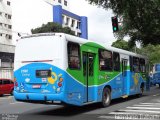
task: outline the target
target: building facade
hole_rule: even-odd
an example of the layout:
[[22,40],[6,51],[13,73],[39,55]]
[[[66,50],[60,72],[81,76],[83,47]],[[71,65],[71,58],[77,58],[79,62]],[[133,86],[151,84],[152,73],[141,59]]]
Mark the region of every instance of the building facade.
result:
[[75,35],[82,38],[87,39],[88,39],[88,18],[84,16],[80,16],[75,14],[71,12],[70,7],[69,0],[46,0],[49,4],[53,5],[53,22],[59,23],[60,24],[64,27],[70,27],[73,32],[74,30]]
[[15,47],[12,43],[12,13],[11,4],[10,0],[0,0],[0,78],[13,78],[13,69],[14,55]]

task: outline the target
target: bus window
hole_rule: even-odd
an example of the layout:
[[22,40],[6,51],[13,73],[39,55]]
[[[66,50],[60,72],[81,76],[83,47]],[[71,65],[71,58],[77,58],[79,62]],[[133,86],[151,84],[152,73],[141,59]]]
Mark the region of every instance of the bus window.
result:
[[89,76],[93,76],[94,63],[94,56],[93,55],[89,55],[89,67],[88,65],[89,69]]
[[120,71],[120,58],[119,53],[115,53],[114,51],[113,56],[113,67],[114,71]]
[[99,50],[99,64],[100,70],[104,70],[111,71],[112,69],[112,53],[110,51],[104,50]]
[[80,48],[79,44],[75,43],[68,42],[68,47],[67,45],[68,49],[68,62],[69,68],[74,69],[80,69]]
[[133,58],[134,57],[130,56],[130,70],[132,73],[133,69]]
[[140,61],[140,70],[141,72],[145,72],[146,71],[145,66],[145,60],[141,58]]
[[133,57],[133,71],[137,73],[138,71],[139,73],[139,58],[135,57]]

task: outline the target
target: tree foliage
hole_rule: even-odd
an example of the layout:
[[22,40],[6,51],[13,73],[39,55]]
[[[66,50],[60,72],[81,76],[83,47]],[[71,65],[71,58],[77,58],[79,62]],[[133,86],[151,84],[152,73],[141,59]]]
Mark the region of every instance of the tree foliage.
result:
[[153,64],[156,63],[160,63],[160,45],[152,45],[150,44],[142,48],[137,51],[138,53],[148,57],[149,58],[149,62]]
[[142,45],[153,44],[153,45],[160,44],[160,0],[86,0],[91,4],[97,5],[102,7],[105,9],[112,9],[115,15],[116,15],[120,18],[121,18],[122,25],[122,29],[116,34],[118,38],[122,38],[127,35],[129,35],[131,45],[134,45],[136,40],[142,43]]
[[127,41],[123,40],[118,40],[112,43],[113,48],[114,47],[122,49],[129,51],[130,49]]
[[152,64],[156,63],[160,63],[160,45],[153,45],[149,44],[146,46],[141,48],[129,47],[129,46],[128,42],[127,42],[123,40],[118,40],[114,42],[113,42],[112,46],[118,48],[126,50],[133,52],[135,52],[135,48],[137,53],[148,57],[150,63]]
[[64,27],[64,28],[60,25],[56,23],[50,22],[46,23],[48,24],[43,24],[42,26],[31,30],[32,34],[40,33],[53,32],[60,32],[69,34],[74,35],[74,32],[68,27]]

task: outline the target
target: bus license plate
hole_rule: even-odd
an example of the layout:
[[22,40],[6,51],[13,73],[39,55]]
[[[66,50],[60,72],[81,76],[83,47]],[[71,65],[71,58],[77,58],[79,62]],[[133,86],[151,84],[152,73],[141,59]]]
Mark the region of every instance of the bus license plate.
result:
[[41,88],[41,85],[33,85],[32,88],[37,89]]

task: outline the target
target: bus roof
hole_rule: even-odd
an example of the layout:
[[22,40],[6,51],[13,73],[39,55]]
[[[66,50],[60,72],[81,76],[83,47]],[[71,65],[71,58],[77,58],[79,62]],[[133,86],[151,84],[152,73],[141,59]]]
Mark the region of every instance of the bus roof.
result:
[[136,53],[132,52],[117,48],[110,46],[105,43],[102,43],[94,41],[88,40],[74,36],[63,33],[38,33],[40,34],[35,34],[27,36],[22,37],[21,39],[23,39],[33,37],[48,36],[57,36],[66,38],[67,41],[69,41],[82,44],[89,42],[92,42],[100,45],[108,50],[116,52],[123,54],[134,56],[147,59],[147,57]]

